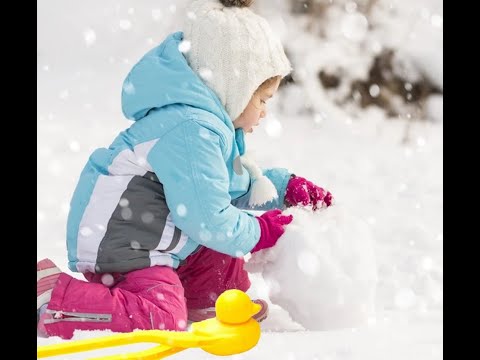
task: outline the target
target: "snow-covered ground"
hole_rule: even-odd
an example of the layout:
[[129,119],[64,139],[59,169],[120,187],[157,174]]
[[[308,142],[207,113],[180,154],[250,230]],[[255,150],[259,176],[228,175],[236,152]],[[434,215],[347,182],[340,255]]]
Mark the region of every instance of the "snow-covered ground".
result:
[[[443,359],[443,98],[437,97],[427,104],[432,121],[411,121],[386,119],[381,111],[373,108],[358,112],[355,116],[334,105],[314,81],[314,67],[340,59],[355,72],[365,71],[361,56],[356,64],[351,54],[359,51],[338,42],[325,46],[297,29],[283,32],[286,43],[291,44],[293,33],[298,39],[292,46],[292,57],[303,70],[303,84],[283,88],[271,102],[269,118],[247,139],[248,148],[261,165],[285,167],[330,190],[339,204],[347,206],[354,214],[368,223],[373,236],[378,278],[375,300],[375,312],[366,325],[355,328],[320,331],[305,330],[292,320],[285,310],[273,305],[270,317],[262,324],[263,333],[259,344],[249,352],[231,357],[235,359],[349,359]],[[38,92],[37,259],[49,257],[66,270],[65,228],[69,201],[79,174],[91,151],[97,147],[108,146],[116,134],[130,124],[121,114],[120,101],[121,85],[127,73],[136,60],[171,31],[178,30],[186,1],[121,1],[84,1],[44,0],[38,4],[38,53],[37,88]],[[442,1],[418,1],[390,1],[389,5],[400,8],[385,17],[385,6],[377,10],[389,31],[378,32],[370,37],[386,44],[393,41],[390,32],[400,32],[409,39],[408,46],[397,45],[428,70],[437,84],[442,84],[442,50],[438,29],[441,25]],[[284,25],[293,26],[285,5],[275,7],[276,12],[267,8],[271,0],[258,5],[258,10],[269,15],[279,29]],[[171,357],[181,359],[204,359],[217,358],[198,350],[189,350]],[[261,276],[254,274],[251,295],[267,296],[266,285]],[[77,332],[76,340],[106,334],[97,332]],[[38,345],[61,341],[57,338],[37,338]],[[418,14],[418,19],[402,26],[409,14]],[[85,353],[55,358],[82,359]],[[312,113],[304,112],[305,102],[310,102]],[[112,350],[103,350],[91,355],[110,354]],[[337,35],[332,27],[332,40]]]

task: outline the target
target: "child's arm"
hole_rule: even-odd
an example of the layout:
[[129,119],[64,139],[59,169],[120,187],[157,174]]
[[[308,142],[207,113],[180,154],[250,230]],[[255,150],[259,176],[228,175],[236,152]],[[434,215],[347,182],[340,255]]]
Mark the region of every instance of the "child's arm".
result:
[[283,210],[288,207],[295,206],[307,206],[311,205],[314,210],[332,205],[334,200],[332,194],[323,188],[302,177],[298,177],[293,174],[288,173],[287,169],[277,168],[263,170],[263,174],[270,179],[277,189],[278,198],[268,202],[263,205],[253,207],[249,206],[249,199],[251,194],[252,182],[250,185],[249,191],[241,197],[232,201],[232,204],[242,209],[263,210],[269,210],[275,208]]
[[170,210],[170,214],[176,226],[183,231],[194,241],[212,249],[233,256],[241,256],[248,253],[258,243],[260,236],[260,226],[258,220],[253,216],[237,208],[231,204],[231,197],[229,193],[229,178],[223,154],[224,143],[221,134],[206,128],[193,121],[187,121],[177,126],[164,136],[160,138],[148,155],[148,160],[164,188],[167,204]]
[[282,209],[286,208],[284,201],[287,185],[292,174],[286,169],[282,168],[270,168],[268,169],[262,169],[262,173],[273,183],[277,191],[278,197],[262,205],[258,205],[251,207],[248,203],[251,195],[252,183],[250,185],[249,191],[242,196],[236,199],[232,200],[232,204],[240,209],[259,210]]

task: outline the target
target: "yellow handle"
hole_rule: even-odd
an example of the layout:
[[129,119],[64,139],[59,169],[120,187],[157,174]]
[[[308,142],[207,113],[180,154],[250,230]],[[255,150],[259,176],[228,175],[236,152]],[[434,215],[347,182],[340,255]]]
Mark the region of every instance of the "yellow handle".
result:
[[177,332],[157,330],[145,330],[130,333],[118,334],[98,338],[72,341],[59,344],[55,344],[38,347],[37,352],[37,357],[41,358],[92,350],[135,343],[151,343],[164,344],[163,346],[170,349],[175,348],[184,349],[190,347],[200,347],[214,344],[216,341],[230,337],[229,335],[219,336],[201,336],[186,332]]
[[121,334],[97,338],[72,341],[59,344],[55,344],[37,347],[37,358],[41,358],[54,356],[97,349],[140,342],[138,335],[135,333],[124,333],[126,334]]
[[108,356],[89,359],[92,360],[154,360],[161,359],[179,352],[185,350],[184,348],[174,348],[164,345],[159,345],[152,348],[145,350],[137,352],[124,354],[119,354]]

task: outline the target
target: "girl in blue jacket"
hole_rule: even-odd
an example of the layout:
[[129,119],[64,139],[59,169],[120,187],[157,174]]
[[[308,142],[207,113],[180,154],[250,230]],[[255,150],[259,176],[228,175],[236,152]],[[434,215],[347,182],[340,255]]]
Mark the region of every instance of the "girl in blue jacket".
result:
[[[244,157],[245,149],[244,135],[253,130],[266,115],[266,102],[274,95],[282,78],[292,70],[279,40],[272,32],[267,22],[248,8],[252,1],[201,0],[192,2],[184,32],[175,32],[140,59],[127,76],[122,89],[122,104],[124,115],[135,123],[119,134],[110,146],[93,151],[81,174],[72,199],[67,228],[68,268],[83,273],[88,281],[81,281],[61,272],[48,258],[37,263],[37,308],[39,315],[39,328],[45,335],[71,338],[75,329],[127,332],[137,329],[185,330],[188,320],[197,321],[214,316],[215,299],[225,290],[235,288],[246,291],[251,284],[243,267],[243,256],[274,245],[292,218],[281,213],[286,206],[299,205],[327,206],[331,204],[331,194],[303,178],[296,177],[284,168],[260,169],[251,160]],[[267,316],[267,303],[257,299],[263,308],[255,317],[260,321]],[[249,214],[246,209],[268,211],[257,217]]]

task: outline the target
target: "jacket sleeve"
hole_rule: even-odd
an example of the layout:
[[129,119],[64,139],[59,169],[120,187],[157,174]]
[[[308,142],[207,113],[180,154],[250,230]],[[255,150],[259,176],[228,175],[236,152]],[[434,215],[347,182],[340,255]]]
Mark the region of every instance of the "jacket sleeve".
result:
[[253,207],[249,206],[248,204],[250,197],[252,185],[252,179],[250,185],[248,192],[244,195],[232,201],[233,205],[241,209],[256,210],[285,209],[284,200],[287,185],[290,178],[292,174],[286,169],[282,168],[271,168],[267,169],[262,169],[262,173],[271,180],[277,190],[278,198],[277,198],[262,205],[258,205]]
[[257,243],[260,237],[260,227],[256,218],[231,204],[231,197],[229,193],[229,177],[222,151],[223,145],[221,134],[200,125],[196,121],[190,120],[178,125],[166,135],[159,139],[150,152],[147,159],[162,184],[164,188],[166,200],[173,222],[194,241],[216,251],[236,257],[240,257],[248,253]]

